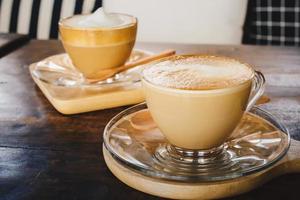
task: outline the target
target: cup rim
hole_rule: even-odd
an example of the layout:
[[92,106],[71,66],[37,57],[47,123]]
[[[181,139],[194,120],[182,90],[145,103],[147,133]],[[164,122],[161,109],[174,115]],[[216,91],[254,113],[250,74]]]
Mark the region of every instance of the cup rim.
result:
[[[238,89],[246,85],[250,82],[252,82],[256,72],[250,64],[246,63],[234,58],[223,56],[204,54],[184,54],[182,55],[174,55],[154,61],[148,64],[144,65],[144,68],[142,72],[141,79],[143,81],[154,87],[164,90],[172,92],[183,93],[190,93],[188,94],[195,93],[202,93],[202,94],[223,92],[228,91],[234,89]],[[249,68],[252,72],[251,78],[240,83],[232,86],[222,88],[202,89],[193,89],[173,88],[164,86],[153,83],[146,78],[144,74],[144,71],[147,66],[150,66],[157,63],[168,60],[172,58],[176,58],[178,57],[185,57],[183,58],[192,57],[201,57],[199,58],[213,57],[227,60],[231,60],[239,63]]]
[[81,30],[100,31],[106,31],[117,30],[127,28],[133,26],[134,26],[138,23],[138,19],[135,16],[123,13],[122,13],[113,12],[108,14],[114,14],[121,15],[129,17],[133,19],[130,23],[119,26],[111,27],[82,27],[84,28],[79,27],[75,27],[64,24],[63,21],[64,21],[76,16],[88,15],[91,13],[85,14],[78,14],[67,17],[60,19],[58,23],[59,27],[66,28],[64,29],[77,30]]
[[253,79],[253,78],[246,81],[242,83],[231,87],[221,88],[212,89],[192,90],[183,89],[173,88],[166,87],[154,84],[142,77],[142,82],[149,85],[154,88],[168,92],[172,93],[183,94],[189,94],[191,95],[196,94],[194,95],[204,94],[208,95],[210,94],[225,93],[234,92],[239,90],[245,87],[250,83],[252,83]]

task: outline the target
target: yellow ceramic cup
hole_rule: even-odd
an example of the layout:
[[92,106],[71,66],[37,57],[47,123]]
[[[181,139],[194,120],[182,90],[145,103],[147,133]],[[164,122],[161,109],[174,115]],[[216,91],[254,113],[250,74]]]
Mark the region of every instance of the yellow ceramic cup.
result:
[[69,55],[74,65],[86,78],[90,78],[92,79],[97,78],[97,73],[101,70],[120,66],[124,64],[130,55],[135,42],[137,30],[137,19],[132,16],[124,14],[114,13],[131,19],[130,22],[120,26],[106,28],[84,28],[68,26],[65,22],[68,18],[62,19],[59,23],[59,31],[64,48]]

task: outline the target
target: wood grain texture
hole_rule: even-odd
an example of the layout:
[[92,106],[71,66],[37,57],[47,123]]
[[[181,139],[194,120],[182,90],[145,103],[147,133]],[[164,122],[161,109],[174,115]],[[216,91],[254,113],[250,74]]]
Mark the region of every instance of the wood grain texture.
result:
[[[103,129],[110,118],[125,108],[110,109],[77,115],[67,116],[58,113],[51,105],[33,82],[28,71],[28,65],[51,55],[63,52],[61,44],[57,41],[32,41],[0,60],[0,174],[0,199],[148,199],[159,199],[134,190],[117,180],[110,172],[104,163],[101,146]],[[156,52],[166,49],[176,49],[178,53],[190,54],[197,53],[224,55],[240,59],[251,64],[261,71],[266,75],[267,82],[266,95],[271,98],[270,103],[261,106],[281,119],[289,129],[293,138],[300,140],[300,48],[295,48],[256,46],[220,46],[198,45],[152,44],[137,44],[137,47]],[[299,199],[300,173],[277,178],[253,191],[233,198],[238,199]]]
[[27,42],[29,41],[29,37],[25,35],[9,33],[0,33],[0,58],[4,56],[14,50],[23,45]]
[[260,172],[231,180],[214,182],[204,184],[202,183],[190,183],[192,184],[173,182],[171,181],[154,179],[140,174],[122,165],[114,159],[105,147],[103,145],[103,153],[105,161],[113,174],[126,184],[140,191],[141,191],[158,196],[175,199],[218,199],[226,197],[230,197],[250,191],[257,187],[258,187],[275,177],[291,172],[298,173],[300,172],[300,142],[292,139],[291,144],[291,148],[287,154],[278,162],[274,165]]

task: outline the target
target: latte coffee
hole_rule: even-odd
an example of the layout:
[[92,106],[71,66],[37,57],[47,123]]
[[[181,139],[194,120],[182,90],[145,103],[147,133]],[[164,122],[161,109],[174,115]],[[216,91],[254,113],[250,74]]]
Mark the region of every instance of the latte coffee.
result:
[[247,105],[255,72],[249,65],[230,58],[214,56],[190,55],[182,56],[174,56],[157,61],[146,66],[143,72],[142,82],[145,92],[147,105],[154,120],[170,143],[180,148],[203,150],[221,146],[231,134],[241,119]]
[[73,63],[78,70],[83,73],[85,77],[93,79],[93,78],[97,78],[97,72],[105,69],[117,67],[123,65],[130,55],[135,42],[137,27],[137,20],[135,17],[124,14],[114,13],[107,13],[101,8],[92,14],[86,15],[77,15],[64,19],[59,22],[59,30],[63,45],[66,51],[69,55]]

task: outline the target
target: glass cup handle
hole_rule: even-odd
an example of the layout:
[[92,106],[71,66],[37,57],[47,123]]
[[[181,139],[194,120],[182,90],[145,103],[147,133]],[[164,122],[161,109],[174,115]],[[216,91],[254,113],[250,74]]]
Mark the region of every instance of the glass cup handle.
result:
[[249,111],[255,104],[257,100],[261,97],[264,92],[265,88],[265,79],[264,75],[260,72],[259,71],[255,71],[254,80],[253,78],[251,94],[250,95],[246,109],[246,111]]

